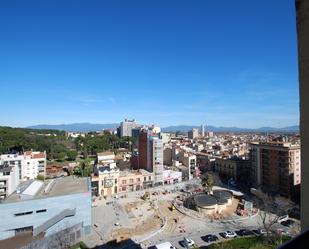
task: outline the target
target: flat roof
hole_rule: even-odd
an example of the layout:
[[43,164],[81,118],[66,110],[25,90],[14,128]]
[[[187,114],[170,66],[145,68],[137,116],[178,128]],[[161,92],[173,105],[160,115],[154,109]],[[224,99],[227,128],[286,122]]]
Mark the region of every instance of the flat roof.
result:
[[[67,195],[80,193],[84,193],[89,191],[89,178],[87,177],[79,178],[70,176],[66,177],[43,181],[41,186],[38,190],[33,196],[27,196],[24,198],[23,192],[19,193],[19,194],[15,192],[8,197],[8,198],[3,201],[3,203],[9,203],[35,199]],[[22,183],[25,184],[25,182]]]
[[226,190],[213,190],[213,196],[217,198],[218,202],[218,204],[223,204],[227,203],[230,198],[232,197],[232,193],[230,191]]
[[204,193],[200,194],[198,194],[194,195],[194,200],[197,206],[202,207],[208,206],[212,206],[217,204],[217,199],[214,197],[210,195],[208,195]]

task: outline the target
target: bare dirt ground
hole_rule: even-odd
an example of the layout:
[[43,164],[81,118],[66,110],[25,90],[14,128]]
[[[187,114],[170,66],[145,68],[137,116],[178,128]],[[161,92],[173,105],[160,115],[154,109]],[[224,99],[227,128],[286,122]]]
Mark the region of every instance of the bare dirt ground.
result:
[[142,235],[160,229],[162,223],[162,219],[160,219],[159,213],[155,210],[154,205],[152,201],[135,200],[137,201],[132,201],[127,203],[123,203],[122,206],[127,214],[133,227],[123,227],[115,228],[112,232],[112,237],[118,241],[133,237],[135,235]]
[[161,200],[159,201],[158,202],[158,206],[163,217],[166,217],[167,221],[167,223],[164,232],[173,233],[182,222],[182,221],[185,216],[182,214],[176,209],[172,210],[171,207],[172,207],[171,203],[165,200]]

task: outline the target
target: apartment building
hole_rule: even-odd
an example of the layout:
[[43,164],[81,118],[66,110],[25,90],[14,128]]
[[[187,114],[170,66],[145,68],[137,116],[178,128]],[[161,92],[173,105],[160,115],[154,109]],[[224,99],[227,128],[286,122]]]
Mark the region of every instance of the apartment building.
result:
[[197,164],[196,155],[182,151],[183,152],[179,153],[180,157],[180,160],[184,166],[188,167],[189,171],[189,180],[192,179],[195,175],[197,167]]
[[20,181],[19,176],[19,170],[18,165],[11,165],[6,162],[2,164],[0,164],[0,200],[3,200],[13,193],[16,189],[19,184]]
[[255,186],[260,186],[267,191],[277,192],[285,196],[291,197],[294,193],[296,186],[300,184],[301,180],[301,176],[300,149],[299,145],[292,145],[291,143],[281,142],[262,142],[258,143],[251,143],[251,149],[250,153],[252,162],[253,178]]
[[194,128],[192,130],[188,132],[188,138],[190,139],[194,139],[198,137],[199,136],[199,132],[198,129]]
[[45,176],[46,166],[46,152],[33,151],[31,150],[32,151],[27,151],[20,155],[21,154],[6,154],[0,155],[0,162],[9,164],[11,166],[17,166],[19,170],[19,179],[22,180],[28,180],[35,179],[39,174]]
[[120,136],[122,137],[127,136],[131,137],[132,135],[132,129],[136,128],[138,126],[136,122],[135,123],[135,119],[131,120],[125,119],[124,121],[120,123],[120,127],[119,128],[120,132]]
[[23,155],[16,154],[6,154],[0,155],[0,199],[5,199],[14,192],[21,181],[31,180],[35,179],[39,174],[45,177],[46,169],[46,152],[26,151]]
[[22,168],[22,179],[25,180],[30,180],[34,179],[39,175],[45,176],[46,172],[46,163],[47,165],[46,156],[46,152],[32,151],[26,151],[23,156],[23,162],[24,164]]
[[158,135],[147,130],[142,130],[139,137],[139,169],[143,169],[154,173],[155,177],[154,181],[156,185],[162,185],[163,183],[163,144],[162,139],[159,139]]
[[94,168],[94,172],[91,178],[92,191],[94,195],[97,195],[107,197],[113,196],[113,195],[118,193],[118,180],[120,171],[117,167],[115,161],[115,153],[108,151],[105,152],[97,153],[97,157],[96,162]]

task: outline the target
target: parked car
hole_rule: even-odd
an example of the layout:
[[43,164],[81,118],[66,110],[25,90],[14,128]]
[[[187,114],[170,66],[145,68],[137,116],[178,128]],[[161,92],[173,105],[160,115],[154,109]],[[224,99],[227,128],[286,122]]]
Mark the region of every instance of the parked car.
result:
[[294,221],[289,219],[290,220],[283,221],[282,220],[281,225],[289,227],[290,226],[294,224],[295,222]]
[[225,238],[233,238],[237,237],[237,234],[235,232],[231,231],[226,231],[222,233],[222,236]]
[[285,215],[280,217],[279,216],[278,223],[284,222],[282,221],[287,221],[289,219],[289,215]]
[[289,209],[288,212],[289,217],[300,220],[300,209],[296,207]]
[[183,241],[182,241],[184,246],[187,248],[191,247],[195,245],[195,242],[191,239],[184,237]]
[[234,232],[239,236],[246,236],[253,235],[255,234],[251,231],[246,229],[242,229]]
[[263,235],[267,234],[267,231],[264,229],[256,229],[251,231],[257,235]]
[[216,235],[210,234],[206,235],[201,237],[203,241],[204,240],[206,242],[213,242],[219,239]]
[[155,249],[177,249],[169,242],[162,242],[164,243],[157,244],[155,245]]

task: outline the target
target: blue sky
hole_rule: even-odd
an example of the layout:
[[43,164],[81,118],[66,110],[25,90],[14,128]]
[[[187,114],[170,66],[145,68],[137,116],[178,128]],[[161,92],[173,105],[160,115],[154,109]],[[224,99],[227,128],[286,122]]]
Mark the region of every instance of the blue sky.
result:
[[120,122],[124,118],[133,118],[142,123],[153,123],[163,126],[184,124],[197,125],[202,123],[219,126],[233,126],[253,128],[264,126],[280,127],[299,124],[299,117],[296,30],[294,0],[178,1],[83,1],[0,1],[0,94],[0,125],[25,126],[36,124],[51,124],[81,122],[104,123]]

